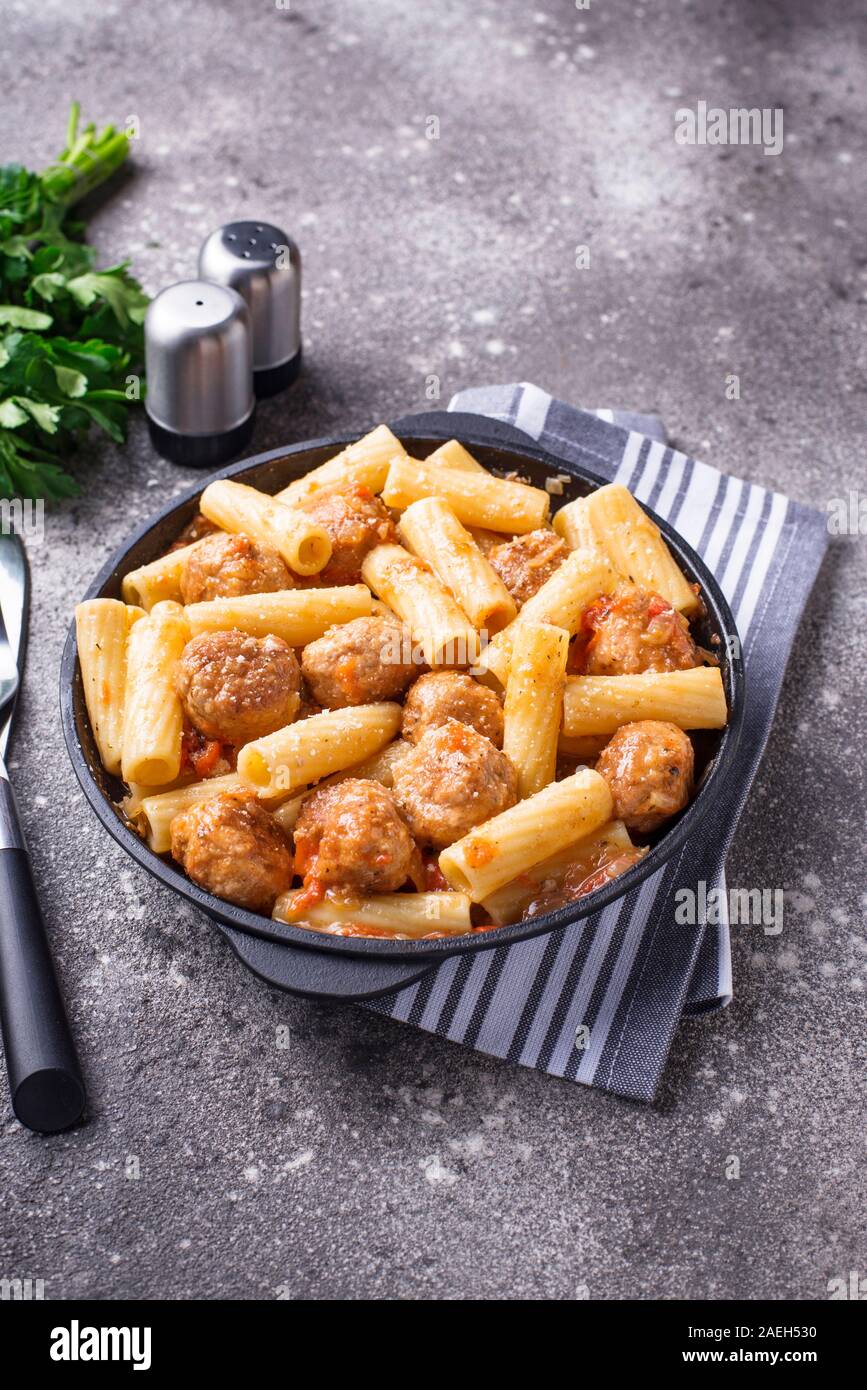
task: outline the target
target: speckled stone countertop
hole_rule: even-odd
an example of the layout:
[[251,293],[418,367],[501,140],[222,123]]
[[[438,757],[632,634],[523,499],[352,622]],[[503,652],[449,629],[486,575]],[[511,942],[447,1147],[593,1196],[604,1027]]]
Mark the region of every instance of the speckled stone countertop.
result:
[[[245,972],[207,922],[132,866],[87,810],[63,748],[58,719],[58,662],[72,606],[111,549],[191,477],[154,457],[140,419],[124,452],[94,440],[76,462],[83,496],[49,513],[44,544],[31,546],[35,613],[12,767],[90,1092],[90,1121],[76,1132],[41,1140],[0,1112],[0,1276],[44,1278],[46,1297],[826,1298],[829,1279],[865,1270],[862,1097],[865,958],[863,843],[865,537],[834,540],[796,643],[770,745],[729,860],[731,884],[789,891],[782,935],[742,926],[733,936],[736,1000],[726,1012],[681,1027],[658,1104],[646,1109],[491,1060],[356,1009],[309,1005],[270,991]],[[862,5],[597,4],[471,0],[409,6],[397,0],[114,4],[49,0],[5,7],[2,156],[41,166],[60,144],[71,97],[97,120],[140,120],[134,172],[94,216],[89,231],[109,263],[129,253],[149,291],[191,273],[202,236],[243,212],[284,223],[305,254],[305,374],[295,391],[260,408],[253,450],[426,409],[426,378],[439,377],[442,403],[466,385],[525,379],[578,403],[658,411],[678,444],[711,462],[822,508],[864,484],[866,252],[858,177],[864,161],[865,72],[855,46]],[[673,135],[676,108],[697,103],[785,108],[785,150],[775,157],[754,146],[678,146]],[[575,269],[575,246],[590,246],[590,268]],[[726,373],[738,374],[740,399],[726,399]]]

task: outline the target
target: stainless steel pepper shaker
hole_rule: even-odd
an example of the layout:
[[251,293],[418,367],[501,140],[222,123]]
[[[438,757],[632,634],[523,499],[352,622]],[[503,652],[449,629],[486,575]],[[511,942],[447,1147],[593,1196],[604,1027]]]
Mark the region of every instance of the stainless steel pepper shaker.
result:
[[297,377],[301,363],[300,309],[301,259],[297,245],[279,227],[263,222],[244,220],[229,223],[210,234],[199,251],[198,272],[201,278],[232,287],[244,298],[250,309],[253,338],[254,393],[261,398],[273,395],[287,387]]
[[147,387],[145,405],[152,442],[159,453],[173,462],[189,466],[215,468],[240,453],[251,437],[255,406],[252,371],[252,334],[249,309],[243,298],[231,288],[201,280],[179,281],[158,294],[149,306],[145,320],[145,348]]

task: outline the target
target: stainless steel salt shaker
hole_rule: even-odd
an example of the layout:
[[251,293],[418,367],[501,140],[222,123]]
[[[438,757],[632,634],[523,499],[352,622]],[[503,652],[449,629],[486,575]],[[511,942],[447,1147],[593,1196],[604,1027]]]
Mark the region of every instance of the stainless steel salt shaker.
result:
[[179,281],[161,292],[150,304],[145,319],[145,347],[147,386],[145,405],[152,442],[159,453],[176,464],[214,468],[239,454],[249,441],[252,431],[255,406],[252,370],[252,335],[250,312],[244,299],[229,287],[202,280]]
[[197,270],[201,278],[232,287],[243,296],[250,309],[253,337],[254,390],[259,398],[270,396],[286,388],[297,377],[301,363],[300,309],[301,259],[297,245],[279,228],[271,224],[249,220],[230,222],[213,232],[201,246]]

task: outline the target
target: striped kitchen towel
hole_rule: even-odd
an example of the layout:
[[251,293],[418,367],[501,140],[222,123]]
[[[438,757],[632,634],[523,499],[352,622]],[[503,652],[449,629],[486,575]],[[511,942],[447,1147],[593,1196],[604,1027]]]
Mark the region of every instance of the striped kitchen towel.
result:
[[365,1006],[493,1056],[645,1102],[654,1098],[680,1017],[724,1006],[732,997],[728,924],[681,926],[674,921],[674,892],[699,883],[725,891],[724,860],[769,734],[789,652],[828,540],[826,517],[783,496],[722,473],[667,446],[664,429],[656,418],[609,411],[586,412],[557,400],[531,384],[466,390],[454,398],[448,409],[517,427],[549,452],[623,484],[677,529],[716,575],[735,616],[746,666],[747,697],[736,784],[702,822],[695,840],[624,899],[566,929],[520,943],[446,961],[419,982]]

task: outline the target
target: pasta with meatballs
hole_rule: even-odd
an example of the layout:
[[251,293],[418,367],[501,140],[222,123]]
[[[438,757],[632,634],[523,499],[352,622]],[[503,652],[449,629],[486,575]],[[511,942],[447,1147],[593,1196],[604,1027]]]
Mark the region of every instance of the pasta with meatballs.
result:
[[416,458],[382,425],[274,496],[226,479],[210,483],[175,545],[122,578],[120,597],[91,600],[78,607],[79,662],[94,738],[127,817],[155,853],[167,854],[200,890],[248,911],[332,935],[422,939],[487,931],[589,896],[639,863],[656,837],[687,808],[706,758],[697,731],[722,728],[729,717],[719,663],[697,640],[702,596],[686,580],[654,522],[619,483],[570,501],[513,476],[497,478],[455,440]]

